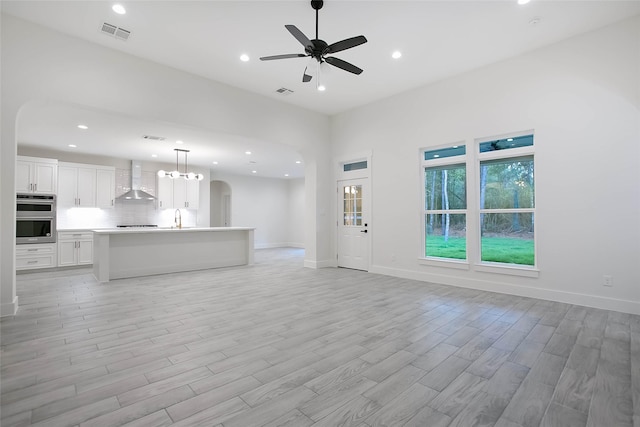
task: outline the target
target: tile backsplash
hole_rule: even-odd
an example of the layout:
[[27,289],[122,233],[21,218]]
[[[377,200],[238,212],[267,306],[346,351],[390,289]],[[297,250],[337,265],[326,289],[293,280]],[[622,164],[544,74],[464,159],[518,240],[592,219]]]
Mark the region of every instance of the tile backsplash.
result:
[[[57,208],[57,226],[58,230],[71,229],[113,228],[118,225],[155,224],[161,227],[174,226],[175,209],[155,209],[155,201],[122,201],[116,199],[115,206],[109,209],[89,208]],[[197,210],[185,209],[180,209],[182,220],[182,225],[186,227],[195,227],[197,220]]]

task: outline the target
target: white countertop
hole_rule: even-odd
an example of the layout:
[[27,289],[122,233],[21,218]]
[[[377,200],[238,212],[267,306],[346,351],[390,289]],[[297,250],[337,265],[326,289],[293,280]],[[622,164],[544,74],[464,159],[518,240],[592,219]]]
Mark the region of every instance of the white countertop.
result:
[[90,230],[97,234],[130,234],[153,233],[169,233],[198,232],[217,232],[240,231],[244,231],[255,230],[255,227],[185,227],[181,228],[169,227],[142,227],[138,228],[133,227],[129,228],[121,228],[99,229]]

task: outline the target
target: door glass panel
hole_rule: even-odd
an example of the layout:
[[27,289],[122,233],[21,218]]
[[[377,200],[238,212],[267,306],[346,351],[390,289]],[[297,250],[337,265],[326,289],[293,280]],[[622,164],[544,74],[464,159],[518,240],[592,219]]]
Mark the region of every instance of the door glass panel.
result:
[[343,206],[344,210],[343,221],[343,226],[362,226],[362,185],[343,186]]

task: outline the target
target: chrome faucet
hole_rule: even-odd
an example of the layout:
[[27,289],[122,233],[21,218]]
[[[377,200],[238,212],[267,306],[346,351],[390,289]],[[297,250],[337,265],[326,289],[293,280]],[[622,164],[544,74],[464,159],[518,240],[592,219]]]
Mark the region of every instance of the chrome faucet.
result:
[[175,223],[177,228],[180,229],[182,228],[182,222],[180,209],[176,209],[174,216],[174,223]]

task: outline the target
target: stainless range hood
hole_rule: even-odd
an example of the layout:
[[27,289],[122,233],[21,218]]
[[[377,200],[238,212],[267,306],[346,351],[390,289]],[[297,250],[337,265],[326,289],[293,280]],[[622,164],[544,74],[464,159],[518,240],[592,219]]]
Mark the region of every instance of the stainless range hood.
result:
[[127,201],[134,200],[147,200],[151,201],[155,200],[155,197],[148,193],[140,189],[140,184],[142,172],[141,162],[133,160],[131,167],[131,190],[118,197],[119,200]]

